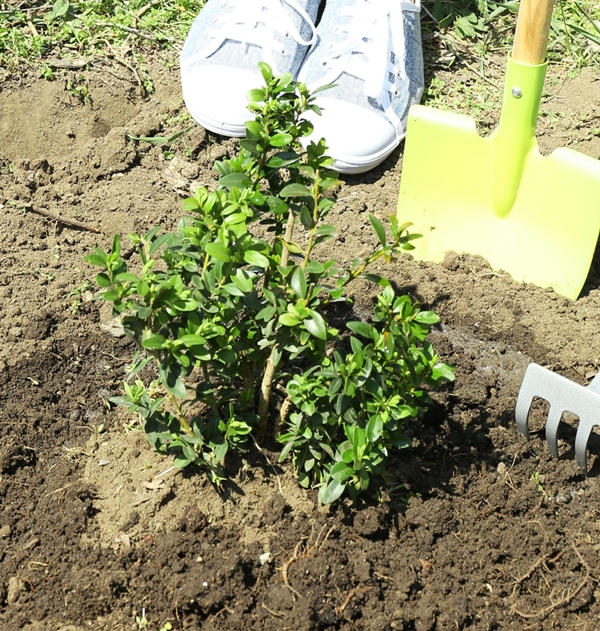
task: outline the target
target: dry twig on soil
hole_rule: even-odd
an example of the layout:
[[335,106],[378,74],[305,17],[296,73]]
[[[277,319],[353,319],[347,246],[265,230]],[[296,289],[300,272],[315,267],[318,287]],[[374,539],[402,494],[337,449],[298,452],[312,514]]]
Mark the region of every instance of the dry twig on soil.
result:
[[99,229],[89,224],[65,217],[60,215],[56,215],[46,209],[35,206],[27,206],[24,210],[36,213],[63,225],[99,234],[102,232]]
[[[556,601],[536,612],[526,613],[521,611],[517,608],[516,604],[511,607],[511,613],[525,619],[543,619],[553,611],[570,603],[584,587],[590,578],[590,568],[581,555],[575,546],[572,543],[571,546],[585,570],[585,575],[576,588],[572,591],[567,589],[566,594]],[[541,557],[524,576],[519,579],[517,584],[521,583],[527,578],[532,575],[535,570],[543,564],[545,568],[546,557]],[[564,550],[552,559],[547,561],[553,563],[563,556]]]

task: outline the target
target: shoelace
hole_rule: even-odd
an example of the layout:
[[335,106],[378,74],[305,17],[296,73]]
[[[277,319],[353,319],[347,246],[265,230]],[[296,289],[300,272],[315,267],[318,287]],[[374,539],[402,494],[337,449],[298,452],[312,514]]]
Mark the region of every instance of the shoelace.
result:
[[[208,57],[218,50],[226,40],[240,42],[245,45],[255,45],[263,49],[263,60],[267,63],[277,72],[276,64],[273,57],[273,53],[285,54],[285,50],[280,42],[274,38],[275,33],[281,33],[291,36],[299,45],[307,47],[313,44],[316,39],[316,28],[310,17],[299,4],[297,0],[226,0],[224,6],[233,10],[217,19],[221,26],[208,32],[207,37],[211,40],[207,46],[187,61],[191,63]],[[312,35],[309,41],[304,40],[295,25],[290,14],[290,9],[298,13],[310,27]],[[258,28],[261,24],[265,28]]]
[[[340,14],[350,18],[349,24],[336,27],[337,32],[347,35],[343,41],[332,45],[330,52],[321,62],[330,70],[322,80],[325,83],[334,83],[343,72],[361,79],[364,83],[365,96],[378,100],[392,124],[400,131],[401,123],[391,106],[390,94],[396,96],[398,91],[391,78],[406,78],[405,57],[405,43],[403,23],[403,9],[418,10],[418,4],[410,4],[396,0],[360,0],[354,6],[341,8]],[[395,62],[391,60],[390,51],[393,51]],[[392,28],[392,25],[401,25],[400,28]]]

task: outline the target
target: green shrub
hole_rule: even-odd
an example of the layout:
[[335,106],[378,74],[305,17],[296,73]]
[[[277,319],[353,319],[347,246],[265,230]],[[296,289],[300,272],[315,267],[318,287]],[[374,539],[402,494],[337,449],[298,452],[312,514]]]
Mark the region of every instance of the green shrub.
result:
[[[425,389],[454,378],[451,369],[441,362],[425,338],[437,315],[421,310],[406,296],[396,297],[387,279],[366,272],[367,267],[379,258],[391,259],[398,251],[411,249],[414,235],[390,217],[390,239],[379,219],[369,216],[380,245],[370,256],[341,269],[334,260],[320,261],[314,255],[314,248],[335,236],[335,228],[324,221],[335,202],[331,193],[339,184],[323,140],[303,150],[298,140],[312,132],[311,124],[301,116],[308,110],[319,112],[315,97],[288,75],[274,77],[268,65],[260,64],[266,87],[249,92],[254,120],[247,123],[247,134],[236,157],[215,164],[220,176],[218,189],[212,193],[203,187],[183,203],[189,215],[180,221],[177,234],[159,234],[159,227],[144,235],[129,235],[138,252],[140,272],[132,273],[121,255],[119,236],[115,236],[110,253],[98,249],[85,260],[103,269],[96,279],[128,334],[140,346],[123,395],[112,400],[141,416],[150,443],[161,452],[175,453],[175,466],[197,465],[206,468],[217,485],[225,478],[224,460],[229,450],[242,450],[251,431],[261,438],[280,409],[275,428],[283,445],[282,459],[290,454],[303,486],[318,485],[321,502],[332,502],[346,490],[352,495],[367,489],[370,477],[383,471],[390,449],[409,445],[401,430],[409,418],[417,417],[429,402]],[[328,323],[326,305],[345,299],[346,287],[357,278],[367,278],[383,287],[371,324],[352,322],[347,327],[358,336],[343,336]],[[158,376],[149,386],[132,378],[151,365]],[[270,400],[275,386],[287,382],[287,396],[278,407]],[[266,238],[255,237],[259,225]]]

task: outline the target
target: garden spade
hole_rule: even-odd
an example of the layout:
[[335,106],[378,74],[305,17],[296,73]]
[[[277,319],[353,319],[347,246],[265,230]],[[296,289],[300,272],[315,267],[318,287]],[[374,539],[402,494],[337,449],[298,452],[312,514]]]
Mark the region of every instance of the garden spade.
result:
[[482,255],[494,270],[504,270],[516,280],[551,288],[572,300],[577,298],[586,279],[597,243],[600,226],[600,161],[567,148],[559,148],[548,156],[541,156],[534,133],[547,64],[545,60],[553,0],[521,0],[513,49],[508,58],[503,103],[499,125],[491,135],[483,137],[478,134],[474,120],[466,116],[419,105],[412,106],[409,116],[398,206],[398,220],[412,222],[412,229],[423,237],[413,242],[415,259],[440,262],[448,251]]

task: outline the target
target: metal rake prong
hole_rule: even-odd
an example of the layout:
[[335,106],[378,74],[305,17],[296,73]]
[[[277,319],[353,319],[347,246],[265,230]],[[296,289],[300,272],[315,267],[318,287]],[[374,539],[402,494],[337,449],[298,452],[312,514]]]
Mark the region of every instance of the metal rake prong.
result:
[[546,425],[546,442],[553,457],[558,457],[558,433],[559,425],[563,415],[564,410],[557,406],[551,404]]
[[547,400],[550,406],[546,428],[546,441],[553,456],[558,457],[558,443],[557,438],[559,425],[564,413],[568,411],[580,418],[576,436],[575,452],[578,465],[587,474],[587,444],[593,427],[600,424],[600,372],[594,379],[589,386],[585,387],[532,362],[528,365],[518,397],[515,414],[518,429],[525,437],[529,436],[528,419],[533,399],[537,397]]
[[523,381],[517,399],[515,414],[518,431],[526,438],[529,439],[529,415],[534,398],[540,396],[539,391],[540,381],[544,375],[538,370],[542,367],[534,363],[530,363],[527,367]]
[[575,445],[575,453],[577,462],[580,468],[587,474],[587,445],[594,423],[586,423],[582,417],[580,421],[576,436]]

